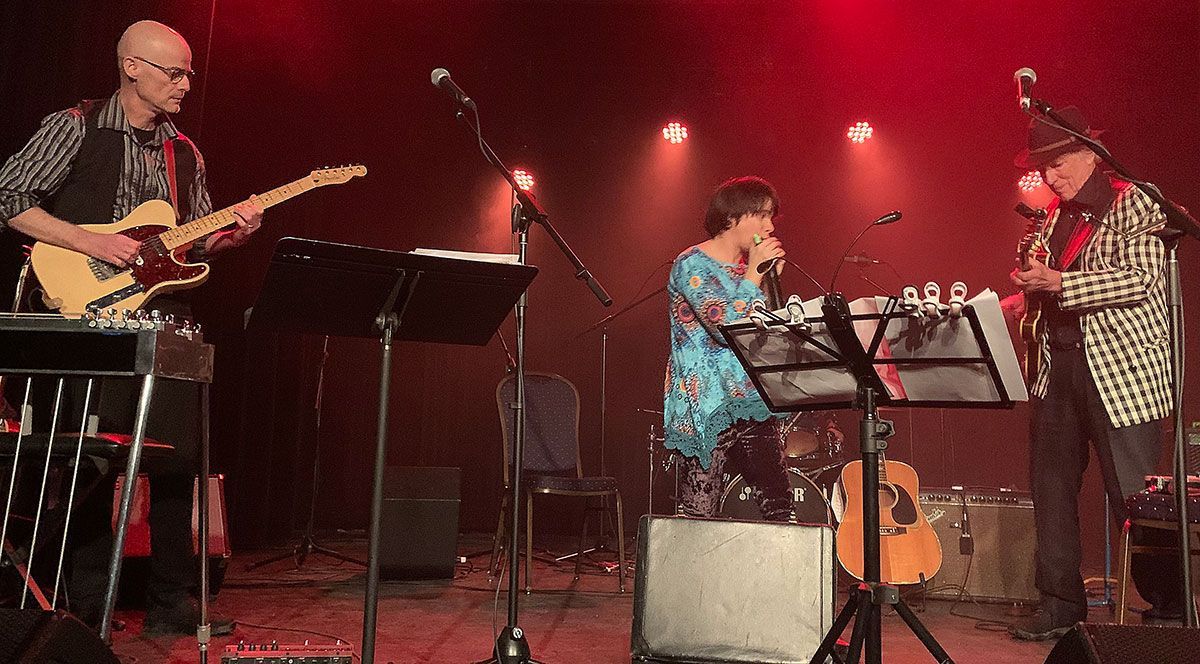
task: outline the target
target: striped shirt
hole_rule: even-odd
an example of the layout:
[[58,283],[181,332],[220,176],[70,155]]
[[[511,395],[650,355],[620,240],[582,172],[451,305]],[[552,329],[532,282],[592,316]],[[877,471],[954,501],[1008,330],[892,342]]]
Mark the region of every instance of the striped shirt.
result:
[[[42,203],[62,186],[80,149],[85,128],[85,118],[78,107],[52,113],[44,119],[39,129],[22,150],[10,157],[0,170],[0,230],[15,216]],[[163,145],[165,140],[182,136],[170,120],[162,115],[150,141],[144,144],[139,143],[115,92],[97,118],[97,127],[124,132],[124,156],[113,207],[113,221],[122,219],[140,204],[153,199],[171,201]],[[204,163],[197,150],[195,175],[189,190],[188,216],[183,223],[213,212],[206,184]],[[185,144],[181,141],[175,145],[179,150]]]

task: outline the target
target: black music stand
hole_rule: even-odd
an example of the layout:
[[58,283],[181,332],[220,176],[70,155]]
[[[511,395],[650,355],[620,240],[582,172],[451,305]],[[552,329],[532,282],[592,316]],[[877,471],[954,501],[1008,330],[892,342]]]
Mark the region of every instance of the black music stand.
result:
[[[944,354],[927,327],[938,324],[921,314],[919,318],[899,308],[897,297],[887,297],[878,313],[851,313],[850,306],[839,292],[824,296],[820,316],[806,316],[802,311],[793,316],[759,315],[757,322],[744,321],[721,326],[721,332],[772,411],[788,411],[854,408],[861,410],[860,433],[863,470],[863,509],[864,575],[811,659],[811,664],[823,664],[830,657],[841,663],[833,648],[852,618],[855,622],[846,662],[858,662],[865,640],[867,664],[882,664],[881,612],[884,604],[892,606],[938,663],[952,664],[951,658],[900,597],[897,587],[881,582],[878,455],[894,432],[892,422],[878,418],[877,406],[1011,408],[1014,403],[1006,385],[1023,387],[1012,348],[1000,358],[993,354],[976,311],[969,304],[962,309],[961,318],[940,322],[957,326],[949,335],[971,333],[977,352]],[[957,367],[970,367],[980,383],[990,383],[980,397],[967,400],[894,397],[880,370],[893,378],[904,375],[900,368]],[[809,372],[823,371],[819,395],[803,384]],[[885,337],[891,340],[884,358],[879,356]],[[873,324],[869,335],[862,332]]]
[[363,636],[360,651],[362,664],[373,664],[377,617],[379,570],[378,560],[383,478],[387,447],[388,399],[391,374],[391,347],[394,340],[485,346],[536,275],[536,267],[451,259],[285,236],[276,244],[267,275],[250,319],[248,328],[343,337],[378,338],[381,342],[378,417],[368,549]]

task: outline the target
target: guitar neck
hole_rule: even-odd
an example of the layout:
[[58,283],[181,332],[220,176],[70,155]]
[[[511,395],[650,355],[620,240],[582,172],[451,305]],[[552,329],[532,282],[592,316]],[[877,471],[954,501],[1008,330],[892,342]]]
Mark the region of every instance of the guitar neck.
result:
[[[174,249],[188,245],[200,238],[235,223],[236,216],[233,211],[234,206],[230,206],[172,229],[164,232],[159,236],[168,249]],[[268,208],[308,191],[318,186],[309,178],[305,177],[258,195],[258,199],[264,208]]]

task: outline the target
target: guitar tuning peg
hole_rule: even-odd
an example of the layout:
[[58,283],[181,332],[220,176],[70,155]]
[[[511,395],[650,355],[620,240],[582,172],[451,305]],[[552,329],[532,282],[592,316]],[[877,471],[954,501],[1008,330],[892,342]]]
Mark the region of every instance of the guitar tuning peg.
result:
[[134,314],[136,318],[140,321],[145,320],[146,316],[146,311],[143,309],[137,309]]

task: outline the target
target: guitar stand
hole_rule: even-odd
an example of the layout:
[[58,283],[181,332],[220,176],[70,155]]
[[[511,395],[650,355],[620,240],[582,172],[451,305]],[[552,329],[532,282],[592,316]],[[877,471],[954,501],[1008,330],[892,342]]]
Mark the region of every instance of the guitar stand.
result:
[[[882,664],[881,616],[884,605],[891,605],[939,664],[954,664],[952,659],[902,599],[896,586],[881,582],[879,515],[879,452],[887,447],[886,439],[895,434],[892,421],[878,419],[875,388],[860,387],[858,403],[863,412],[860,427],[861,448],[863,467],[863,503],[864,581],[851,591],[849,598],[809,663],[824,664],[829,657],[839,664],[858,662],[865,642],[865,664]],[[855,621],[846,660],[842,660],[833,650],[852,617]]]

